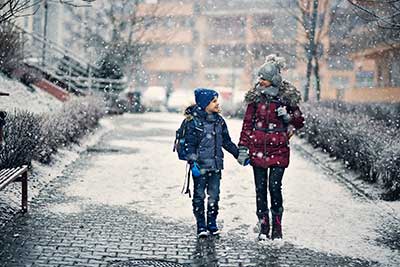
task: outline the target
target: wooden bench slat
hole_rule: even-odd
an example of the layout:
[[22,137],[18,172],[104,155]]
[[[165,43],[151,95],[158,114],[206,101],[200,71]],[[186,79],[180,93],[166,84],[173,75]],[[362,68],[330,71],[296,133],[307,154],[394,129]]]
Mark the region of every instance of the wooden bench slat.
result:
[[5,177],[13,175],[15,173],[21,171],[19,170],[23,170],[27,169],[27,166],[23,165],[25,166],[20,167],[10,168],[2,169],[0,173],[0,180],[3,177]]
[[12,174],[14,170],[14,168],[10,168],[12,169],[6,169],[8,170],[4,173],[3,174],[1,178],[0,176],[0,180],[7,180],[10,176],[10,174]]
[[2,189],[10,183],[17,179],[17,178],[25,172],[27,171],[27,166],[23,165],[25,166],[14,168],[8,169],[4,169],[7,171],[5,172],[4,172],[0,178],[0,189]]
[[8,170],[1,175],[0,176],[0,180],[4,178],[7,178],[12,176],[17,172],[19,171],[19,168],[9,168],[11,169],[6,169]]
[[16,168],[13,168],[9,169],[9,171],[0,176],[0,180],[2,177],[9,177],[14,175],[14,173],[15,173],[20,169]]
[[0,177],[3,173],[7,172],[8,169],[7,168],[5,169],[0,170]]

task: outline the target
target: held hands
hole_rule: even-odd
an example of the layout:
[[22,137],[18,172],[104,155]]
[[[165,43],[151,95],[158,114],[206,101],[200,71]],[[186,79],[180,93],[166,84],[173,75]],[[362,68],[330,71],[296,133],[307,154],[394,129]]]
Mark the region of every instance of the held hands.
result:
[[239,149],[239,154],[237,160],[240,165],[245,166],[249,164],[250,162],[249,154],[248,149],[248,148],[243,146],[239,146],[238,151]]
[[291,118],[291,117],[288,113],[285,106],[281,106],[281,107],[276,108],[277,116],[282,118],[285,123],[289,123],[289,122]]

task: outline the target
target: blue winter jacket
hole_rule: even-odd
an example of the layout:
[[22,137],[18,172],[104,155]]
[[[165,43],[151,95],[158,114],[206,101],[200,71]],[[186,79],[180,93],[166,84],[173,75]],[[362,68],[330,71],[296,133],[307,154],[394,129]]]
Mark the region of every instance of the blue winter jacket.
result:
[[222,150],[222,147],[230,153],[236,158],[238,157],[238,148],[231,140],[225,120],[218,113],[208,114],[196,105],[190,107],[186,110],[186,114],[189,114],[189,120],[186,136],[188,160],[197,162],[202,170],[223,170],[223,160],[224,154]]

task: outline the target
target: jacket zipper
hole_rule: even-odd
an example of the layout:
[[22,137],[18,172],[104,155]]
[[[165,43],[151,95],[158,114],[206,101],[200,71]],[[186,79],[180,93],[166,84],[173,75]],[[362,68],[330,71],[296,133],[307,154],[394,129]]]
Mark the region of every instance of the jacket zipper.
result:
[[[267,112],[266,125],[266,129],[269,129],[269,123],[270,107],[270,103],[267,99]],[[263,157],[266,157],[267,151],[266,139],[264,136],[264,146]],[[266,134],[269,132],[264,133]]]
[[215,141],[214,148],[214,157],[215,165],[217,168],[217,139],[216,134],[217,136],[216,131],[216,123],[213,123],[214,129],[214,143]]

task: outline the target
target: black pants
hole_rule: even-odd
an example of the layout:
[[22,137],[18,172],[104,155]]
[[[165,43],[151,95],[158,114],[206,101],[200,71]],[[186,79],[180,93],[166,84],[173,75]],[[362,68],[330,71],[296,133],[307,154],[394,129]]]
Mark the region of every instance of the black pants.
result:
[[285,168],[279,167],[262,168],[258,167],[253,167],[255,181],[256,193],[256,202],[257,208],[256,215],[261,219],[264,215],[268,215],[268,190],[270,194],[271,204],[271,212],[274,214],[282,214],[283,210],[283,203],[281,185],[282,187],[282,180]]

